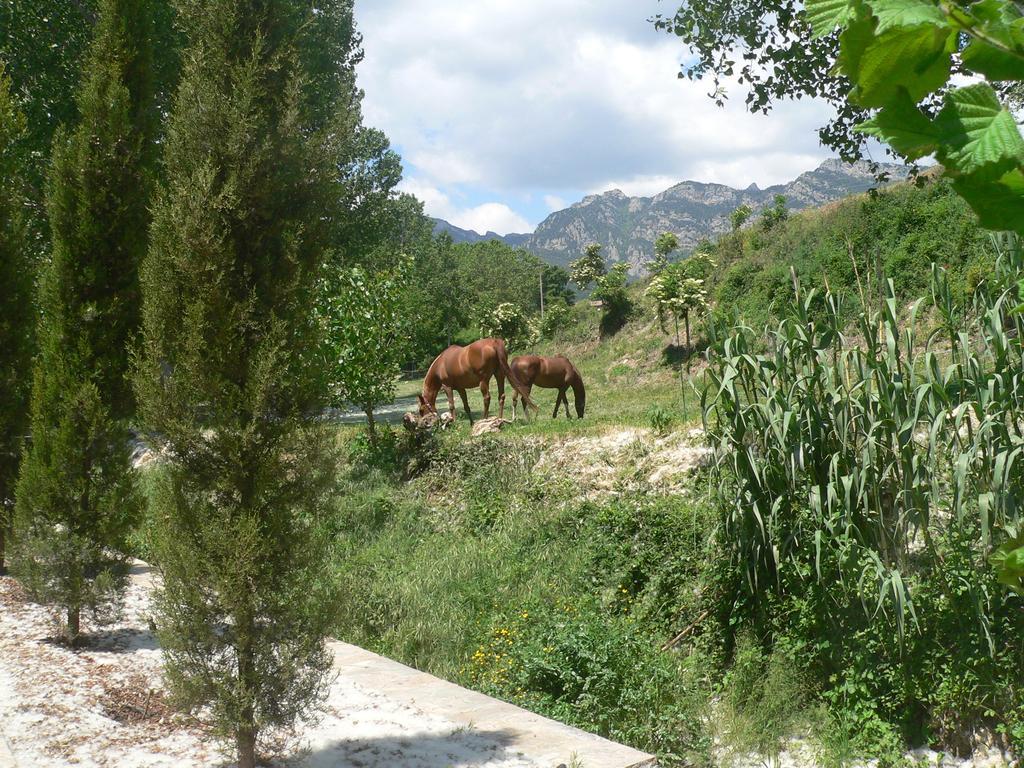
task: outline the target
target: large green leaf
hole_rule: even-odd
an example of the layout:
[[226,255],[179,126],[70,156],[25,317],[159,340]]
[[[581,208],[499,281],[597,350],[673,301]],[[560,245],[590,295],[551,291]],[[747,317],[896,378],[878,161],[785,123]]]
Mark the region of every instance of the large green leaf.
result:
[[1013,231],[1024,234],[1024,174],[1018,168],[993,181],[988,181],[969,176],[960,178],[954,181],[954,188],[968,203],[979,217],[979,222],[982,227],[994,230]]
[[901,27],[911,27],[923,24],[941,27],[947,26],[949,22],[944,12],[934,3],[927,0],[867,0],[868,4],[877,20],[876,34],[881,34],[892,28]]
[[821,37],[831,33],[838,26],[844,26],[855,17],[855,6],[852,0],[806,0],[805,5],[805,15],[812,28],[814,38]]
[[865,16],[852,21],[843,31],[839,38],[840,48],[836,64],[836,70],[855,81],[861,67],[861,62],[865,52],[874,39],[874,21],[871,17]]
[[1024,535],[1017,535],[1004,543],[988,559],[995,570],[999,581],[1017,593],[1024,595]]
[[956,33],[949,27],[923,24],[913,27],[896,27],[876,36],[864,50],[859,60],[857,70],[847,73],[856,84],[850,98],[862,106],[880,108],[897,98],[900,88],[904,89],[915,103],[945,85],[949,77],[952,51],[956,48]]
[[873,136],[888,144],[897,152],[907,159],[912,161],[933,153],[937,147],[937,131],[934,125],[917,107],[905,90],[901,90],[896,98],[871,119],[864,122],[857,126],[857,131]]
[[984,82],[951,91],[946,95],[945,104],[936,121],[940,144],[939,159],[949,169],[961,174],[980,178],[995,179],[1007,172],[1024,164],[1024,141],[1013,117],[1001,104],[994,90]]
[[984,40],[978,37],[974,37],[963,53],[963,63],[969,69],[991,80],[1024,80],[1024,18],[1018,18],[995,21],[983,25]]

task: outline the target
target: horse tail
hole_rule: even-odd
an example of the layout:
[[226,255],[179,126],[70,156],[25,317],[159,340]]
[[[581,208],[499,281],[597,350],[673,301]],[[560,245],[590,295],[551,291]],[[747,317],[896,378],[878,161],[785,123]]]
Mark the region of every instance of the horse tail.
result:
[[574,393],[574,403],[578,418],[582,419],[584,416],[586,397],[586,393],[582,378],[578,372],[574,368],[574,375],[570,383]]
[[504,375],[509,381],[514,389],[520,396],[523,399],[524,407],[532,407],[535,411],[539,411],[539,407],[531,399],[527,390],[513,371],[508,362],[505,344],[502,339],[496,339],[496,349],[499,365]]

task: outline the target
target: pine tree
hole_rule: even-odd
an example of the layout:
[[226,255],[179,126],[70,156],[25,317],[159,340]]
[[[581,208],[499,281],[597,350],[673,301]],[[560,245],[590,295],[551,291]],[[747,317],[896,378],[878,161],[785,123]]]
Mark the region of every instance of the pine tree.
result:
[[25,435],[28,429],[27,408],[31,366],[33,312],[32,307],[32,260],[29,255],[25,216],[26,197],[22,177],[22,166],[19,143],[26,125],[12,98],[10,81],[5,72],[4,64],[0,61],[0,575],[5,571],[5,540],[9,531],[19,464]]
[[163,584],[156,598],[157,622],[169,685],[184,706],[207,707],[243,768],[252,767],[263,738],[293,727],[319,702],[331,661],[323,643],[330,620],[322,521],[332,500],[334,457],[320,415],[326,396],[314,310],[318,272],[326,257],[339,193],[341,145],[351,138],[352,113],[334,66],[311,71],[312,48],[318,47],[317,23],[341,16],[351,22],[351,3],[318,8],[293,0],[190,0],[178,6],[188,40],[182,80],[172,110],[165,153],[166,181],[156,198],[150,250],[143,267],[144,345],[136,385],[143,417],[170,458],[153,495],[154,549]]
[[38,598],[65,611],[67,640],[78,641],[82,609],[89,609],[98,620],[106,619],[121,599],[127,562],[125,541],[139,514],[140,502],[129,457],[127,419],[134,409],[127,354],[139,327],[138,266],[146,248],[148,176],[152,153],[153,116],[150,79],[149,18],[145,0],[103,0],[78,97],[79,124],[69,135],[57,134],[47,198],[53,246],[51,259],[40,281],[40,354],[34,371],[31,404],[31,446],[23,461],[16,494],[14,572]]

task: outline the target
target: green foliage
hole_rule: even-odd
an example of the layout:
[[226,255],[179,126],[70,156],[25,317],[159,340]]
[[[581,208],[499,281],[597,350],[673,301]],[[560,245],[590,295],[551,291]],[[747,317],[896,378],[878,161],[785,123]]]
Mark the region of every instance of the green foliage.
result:
[[344,270],[330,264],[322,273],[318,311],[323,328],[328,374],[328,387],[333,405],[340,407],[350,403],[359,406],[367,413],[371,436],[376,436],[372,409],[394,399],[401,367],[411,354],[406,288],[411,265],[407,262],[388,272],[369,272],[359,267]]
[[659,274],[652,278],[644,294],[654,302],[659,322],[663,331],[668,332],[665,326],[666,319],[671,318],[675,324],[676,344],[679,345],[678,321],[682,318],[685,322],[687,339],[686,344],[690,349],[690,316],[704,314],[708,308],[707,292],[704,287],[704,277],[714,268],[714,263],[705,252],[698,252],[686,260],[669,265]]
[[0,60],[0,178],[5,179],[0,191],[0,572],[4,571],[6,538],[10,529],[15,487],[24,440],[28,427],[28,397],[31,379],[32,329],[34,321],[32,294],[32,259],[30,255],[23,210],[25,199],[18,142],[23,134],[25,123],[11,96],[10,81]]
[[742,634],[739,639],[732,664],[723,681],[723,741],[738,759],[753,754],[778,766],[779,757],[789,738],[797,735],[798,729],[806,723],[807,686],[794,662],[777,648],[767,654],[754,642],[749,634]]
[[[87,57],[103,4],[101,0],[77,0],[73,2],[41,3],[18,0],[0,0],[0,59],[7,62],[13,92],[27,118],[27,131],[22,143],[25,151],[23,174],[28,185],[27,223],[33,254],[41,258],[48,249],[49,232],[46,224],[45,189],[55,135],[60,128],[73,126],[82,117],[77,99],[82,74],[88,67]],[[179,37],[175,27],[172,0],[147,0],[146,13],[160,33],[148,41],[147,48],[152,48],[152,68],[147,74],[153,78],[156,101],[162,108],[166,106],[177,78]]]
[[[424,313],[418,316],[416,332],[424,341],[416,347],[417,360],[431,361],[440,350],[456,340],[460,342],[478,339],[482,325],[486,326],[484,333],[497,333],[513,343],[530,343],[536,336],[543,284],[545,311],[549,306],[571,304],[576,296],[568,286],[569,276],[565,270],[548,264],[523,249],[513,248],[497,240],[468,244],[453,245],[447,235],[440,235],[417,260],[412,279],[423,300],[415,306]],[[497,315],[506,317],[508,324],[503,333],[497,330],[501,324]]]
[[890,281],[881,309],[857,311],[857,344],[846,333],[848,312],[841,297],[826,291],[819,308],[814,294],[803,295],[769,337],[770,353],[756,354],[750,332],[739,328],[715,338],[704,403],[708,435],[715,446],[724,539],[733,557],[733,626],[747,624],[782,648],[797,649],[809,659],[826,701],[862,734],[873,734],[871,749],[894,734],[917,740],[926,729],[942,743],[963,752],[973,745],[962,735],[987,722],[1009,727],[1020,704],[1016,686],[1022,672],[1015,658],[1022,619],[1014,594],[998,586],[986,556],[1016,531],[1020,483],[1016,462],[1021,402],[1017,388],[1003,386],[1021,367],[1020,316],[1013,311],[1024,262],[1020,249],[1005,247],[994,272],[968,306],[957,305],[941,267],[933,270],[932,293],[937,329],[921,343],[917,301],[903,318]]
[[255,14],[250,3],[202,0],[181,5],[181,20],[189,41],[182,78],[170,119],[165,154],[166,178],[153,205],[152,243],[143,266],[144,340],[136,385],[148,438],[172,457],[152,499],[153,549],[163,581],[155,605],[169,686],[183,706],[207,710],[219,736],[233,740],[240,766],[253,768],[258,745],[281,730],[288,731],[319,703],[331,662],[324,643],[334,598],[325,575],[328,548],[321,523],[334,495],[335,448],[327,427],[317,418],[326,403],[319,331],[314,312],[320,274],[330,245],[344,182],[337,173],[352,138],[351,71],[336,68],[335,54],[355,46],[350,3],[326,3],[322,8],[286,2],[266,2]]
[[[911,4],[901,0],[847,1],[813,0],[807,4],[807,14],[817,36],[831,35],[838,26],[841,51],[836,68],[852,85],[846,98],[863,108],[879,110],[875,116],[859,125],[859,130],[881,139],[910,161],[933,153],[954,181],[954,187],[976,212],[983,227],[1024,232],[1024,141],[1012,113],[1001,103],[999,94],[988,81],[1021,81],[1024,77],[1024,13],[1010,0],[987,0],[964,7],[922,0]],[[947,87],[955,57],[972,74],[987,80],[960,87]],[[942,109],[921,111],[917,104],[942,96]]]
[[127,430],[112,417],[97,388],[80,361],[55,358],[49,339],[44,340],[43,357],[49,365],[45,372],[37,369],[33,390],[31,416],[33,431],[31,448],[23,461],[17,489],[12,571],[35,598],[57,610],[64,638],[72,643],[79,642],[81,613],[87,613],[95,623],[108,623],[118,615],[130,562],[128,538],[140,518],[141,502],[130,461]]
[[655,242],[655,256],[650,265],[649,271],[653,274],[660,274],[668,264],[669,256],[678,249],[679,245],[678,238],[674,233],[666,232],[658,236]]
[[418,320],[411,325],[410,331],[414,360],[418,363],[429,363],[438,352],[451,344],[454,336],[467,320],[466,309],[458,292],[451,289],[452,276],[458,270],[458,260],[450,237],[444,233],[436,238],[429,238],[422,247],[412,248],[411,253],[414,260],[414,277],[408,285],[408,312]]
[[1007,539],[992,554],[989,559],[1001,583],[1024,597],[1024,536],[1012,526],[1007,526]]
[[784,195],[778,194],[773,199],[772,205],[764,209],[761,214],[760,223],[762,230],[766,232],[771,230],[787,219],[789,214],[786,204],[786,199]]
[[601,254],[601,245],[595,243],[587,246],[584,255],[570,263],[569,268],[570,279],[578,286],[580,290],[584,290],[607,274],[607,269],[604,258]]
[[704,730],[708,706],[705,660],[698,654],[685,657],[661,653],[626,612],[608,613],[598,600],[588,599],[570,603],[533,603],[495,617],[484,642],[475,650],[466,674],[469,683],[476,688],[570,724],[589,729],[605,737],[658,753],[661,765],[708,764],[710,743]]
[[628,272],[628,264],[620,262],[612,266],[611,270],[596,279],[596,285],[591,295],[595,299],[602,302],[602,316],[600,326],[601,336],[609,336],[617,332],[625,323],[633,309],[633,303],[626,288]]
[[24,458],[17,490],[15,570],[38,597],[67,613],[66,638],[77,641],[80,610],[119,601],[123,583],[112,576],[125,567],[126,536],[136,520],[140,504],[128,455],[126,419],[134,412],[128,373],[129,346],[137,334],[139,318],[138,266],[147,243],[149,169],[152,161],[153,113],[149,47],[150,17],[144,0],[103,0],[78,101],[81,122],[69,136],[57,135],[47,199],[54,251],[41,283],[40,354],[34,374],[31,411],[32,443]]
[[675,418],[671,411],[660,405],[654,404],[648,408],[647,412],[648,420],[653,433],[663,436],[669,433],[675,421]]
[[499,305],[481,319],[480,328],[480,337],[498,337],[504,339],[511,350],[522,349],[531,345],[537,340],[538,334],[536,329],[531,326],[523,312],[517,305],[505,302]]
[[742,204],[731,212],[729,217],[732,230],[736,231],[742,228],[745,223],[749,220],[753,213],[752,208],[746,204]]
[[504,435],[467,443],[458,434],[442,433],[432,451],[430,471],[404,486],[374,485],[360,472],[352,476],[336,534],[343,547],[336,560],[345,598],[339,628],[345,639],[561,720],[658,753],[663,765],[709,764],[711,744],[707,728],[711,665],[699,648],[688,654],[660,651],[658,647],[698,616],[703,571],[708,563],[708,508],[666,497],[630,495],[595,503],[583,502],[564,479],[537,474],[537,443]]
[[[713,258],[722,267],[708,274],[707,284],[718,318],[731,322],[734,311],[739,311],[745,323],[757,328],[776,321],[792,295],[791,266],[802,284],[829,286],[833,292],[878,307],[884,298],[884,276],[892,280],[900,303],[927,293],[932,262],[945,266],[949,285],[956,301],[963,302],[992,270],[988,236],[980,230],[970,209],[953,191],[949,181],[927,177],[920,185],[900,184],[879,191],[876,195],[854,197],[822,210],[796,213],[767,234],[748,228],[720,239]],[[820,301],[811,310],[817,315],[823,309]],[[851,310],[855,305],[848,301],[844,306]]]
[[562,329],[568,326],[571,320],[570,305],[563,301],[559,301],[545,306],[545,312],[542,320],[540,324],[540,334],[543,339],[551,339]]

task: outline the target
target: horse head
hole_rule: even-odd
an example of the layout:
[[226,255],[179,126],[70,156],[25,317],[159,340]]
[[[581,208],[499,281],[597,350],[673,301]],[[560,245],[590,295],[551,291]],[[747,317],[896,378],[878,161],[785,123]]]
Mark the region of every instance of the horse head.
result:
[[436,417],[438,414],[436,407],[432,406],[420,393],[417,396],[419,403],[419,415],[422,417],[432,414]]

